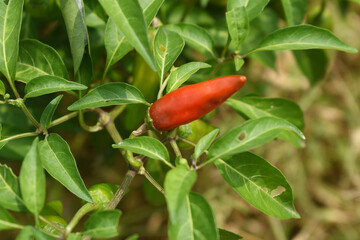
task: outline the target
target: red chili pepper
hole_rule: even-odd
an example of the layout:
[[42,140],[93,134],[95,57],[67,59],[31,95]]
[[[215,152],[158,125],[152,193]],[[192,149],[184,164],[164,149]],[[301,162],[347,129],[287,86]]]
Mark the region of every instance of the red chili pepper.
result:
[[151,105],[149,112],[150,117],[153,121],[153,125],[157,130],[164,131],[173,129],[181,125],[189,123],[202,117],[223,103],[227,99],[240,89],[241,89],[246,81],[246,76],[231,75],[230,76],[226,76],[183,87],[171,92],[158,100]]

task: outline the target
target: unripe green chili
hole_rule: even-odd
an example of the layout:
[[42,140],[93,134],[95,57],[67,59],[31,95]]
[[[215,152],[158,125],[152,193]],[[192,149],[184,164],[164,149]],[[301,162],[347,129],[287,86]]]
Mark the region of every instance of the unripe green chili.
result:
[[173,129],[181,125],[189,123],[202,117],[220,105],[237,91],[241,89],[246,81],[246,77],[238,75],[230,75],[183,87],[169,93],[152,104],[149,110],[149,115],[152,121],[154,128],[161,131],[165,131]]

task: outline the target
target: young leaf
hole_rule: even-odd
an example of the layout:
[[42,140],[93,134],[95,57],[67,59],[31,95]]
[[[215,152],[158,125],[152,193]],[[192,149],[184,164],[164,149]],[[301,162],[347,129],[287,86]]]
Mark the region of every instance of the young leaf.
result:
[[250,152],[246,152],[234,155],[225,160],[220,159],[214,162],[223,177],[237,193],[243,197],[247,202],[267,214],[281,219],[296,218],[300,217],[294,208],[292,191],[290,186],[280,171],[262,158]]
[[172,65],[178,57],[183,49],[185,43],[183,39],[177,33],[170,31],[166,31],[162,26],[158,30],[154,40],[154,48],[155,62],[156,66],[161,82],[164,80],[165,75],[169,70]]
[[25,87],[25,94],[26,92],[25,98],[30,98],[48,94],[61,91],[79,90],[83,90],[88,88],[86,86],[78,83],[66,80],[66,79],[55,76],[48,75],[44,75],[33,79],[30,82],[29,81]]
[[81,63],[85,50],[85,48],[88,43],[88,37],[87,28],[85,24],[84,14],[83,9],[83,5],[82,1],[76,1],[60,0],[60,5],[62,13],[65,23],[70,44],[71,51],[73,60],[74,69],[74,73],[77,73]]
[[209,68],[212,66],[208,64],[201,62],[191,62],[186,64],[185,64],[177,68],[173,71],[170,74],[166,90],[167,94],[168,93],[177,89],[178,88],[184,83],[194,74],[200,69]]
[[110,238],[114,237],[118,235],[117,226],[121,215],[121,211],[119,210],[105,210],[107,211],[103,211],[97,212],[91,215],[84,225],[84,235],[90,236],[94,238]]
[[16,80],[21,81],[27,83],[31,80],[35,78],[40,76],[47,75],[57,76],[65,79],[69,78],[67,70],[64,63],[62,59],[55,49],[34,39],[28,39],[20,41],[19,56],[17,61],[16,72]]
[[262,51],[277,50],[289,50],[312,49],[331,49],[338,50],[351,53],[357,53],[356,49],[348,45],[333,35],[330,31],[310,25],[298,25],[277,30],[266,37],[262,41],[251,53],[256,52]]
[[292,132],[297,135],[297,137],[301,139],[305,139],[303,133],[295,126],[289,122],[285,120],[279,118],[269,117],[264,117],[256,119],[247,121],[243,124],[239,126],[234,128],[228,132],[215,142],[209,150],[208,159],[207,164],[219,158],[222,158],[231,155],[247,151],[251,149],[261,145],[277,137],[284,131],[288,131]]
[[150,25],[152,21],[157,14],[160,8],[165,0],[139,0],[139,3],[142,9],[143,9],[143,13],[145,18],[145,21],[147,25]]
[[68,236],[67,240],[82,240],[82,236],[81,233],[72,233]]
[[[6,92],[5,86],[4,85],[2,81],[0,79],[0,95],[4,96]],[[1,135],[0,137],[1,139]]]
[[193,227],[193,233],[194,239],[219,240],[219,233],[216,224],[214,215],[210,205],[203,196],[192,191],[189,195],[191,213],[192,219],[191,219]]
[[22,227],[18,225],[16,221],[10,213],[4,208],[0,205],[0,230],[3,230],[16,228],[20,228]]
[[147,33],[147,26],[143,12],[140,5],[138,1],[109,0],[101,0],[99,1],[108,14],[115,22],[121,31],[127,39],[145,60],[153,70],[156,70],[153,57],[151,50],[149,41]]
[[218,228],[219,232],[220,240],[238,240],[242,239],[242,237],[232,232],[222,229]]
[[191,224],[191,216],[189,210],[190,206],[189,205],[188,196],[192,187],[195,182],[197,176],[196,172],[192,170],[188,170],[185,166],[180,165],[175,168],[169,171],[166,176],[164,184],[165,194],[168,209],[169,213],[169,228],[168,228],[170,240],[177,239],[186,239],[190,236],[193,236],[193,228]]
[[183,23],[180,23],[176,24],[172,24],[163,26],[168,30],[173,31],[179,34],[185,41],[188,45],[204,53],[209,53],[213,56],[215,56],[213,40],[209,34],[205,29],[200,27],[196,25]]
[[29,211],[36,216],[38,216],[44,205],[45,201],[45,190],[46,186],[45,181],[45,176],[37,149],[39,140],[35,138],[28,153],[27,154],[22,164],[19,178],[21,191],[24,202]]
[[74,103],[67,108],[71,111],[77,110],[81,110],[87,108],[103,107],[108,106],[126,104],[148,104],[139,90],[133,86],[125,83],[110,83],[99,86]]
[[128,150],[135,153],[141,154],[153,159],[157,159],[162,161],[166,164],[170,166],[171,167],[169,154],[165,146],[158,140],[154,138],[146,136],[142,136],[134,138],[129,138],[122,141],[117,144],[112,144],[113,148],[120,148]]
[[237,55],[235,55],[234,58],[234,62],[236,71],[239,71],[244,64],[245,63],[244,59]]
[[219,133],[219,129],[215,129],[200,139],[195,147],[194,154],[194,158],[197,159],[203,154],[205,150],[207,150],[218,134]]
[[235,45],[235,49],[238,51],[239,50],[239,46],[243,43],[249,32],[249,22],[247,14],[245,7],[236,7],[226,13],[226,19],[229,32],[231,38]]
[[39,155],[44,167],[48,173],[62,184],[73,193],[85,201],[92,202],[92,199],[81,177],[77,168],[75,160],[66,141],[61,138],[58,134],[51,133],[44,140],[39,142]]
[[34,237],[35,237],[36,240],[56,240],[58,239],[45,233],[39,229],[35,228],[36,227],[31,227],[32,232]]
[[61,99],[62,99],[63,95],[60,95],[55,98],[47,105],[42,114],[40,119],[40,123],[43,128],[47,129],[49,126],[51,122],[56,109]]
[[22,199],[21,200],[20,189],[18,179],[14,174],[10,168],[5,165],[0,165],[0,206],[2,206],[6,208],[7,209],[15,211],[26,211],[26,208]]
[[19,38],[21,26],[23,7],[24,0],[10,0],[6,5],[4,1],[0,1],[0,72],[2,72],[12,86],[15,79],[16,63],[18,57],[19,47]]
[[307,1],[305,0],[281,0],[284,11],[285,12],[286,20],[289,26],[301,24],[304,18],[306,10]]

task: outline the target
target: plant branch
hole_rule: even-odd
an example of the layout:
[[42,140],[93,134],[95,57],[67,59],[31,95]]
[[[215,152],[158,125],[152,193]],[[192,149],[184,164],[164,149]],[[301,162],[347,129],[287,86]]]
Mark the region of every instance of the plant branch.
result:
[[81,207],[76,213],[67,226],[65,230],[65,240],[67,237],[72,231],[81,219],[84,216],[88,213],[95,210],[99,207],[97,203],[87,203]]
[[38,130],[39,132],[43,132],[44,130],[42,126],[40,124],[33,116],[28,109],[22,100],[21,99],[20,107],[24,113],[27,117],[33,124]]
[[125,109],[128,106],[126,105],[120,105],[118,106],[117,106],[113,109],[111,110],[109,114],[110,114],[111,119],[113,119],[113,120],[117,118]]
[[50,123],[49,128],[53,127],[69,120],[77,116],[78,114],[78,112],[72,112],[72,113],[65,115],[59,118],[54,120]]
[[31,132],[23,133],[15,135],[12,136],[4,139],[0,140],[0,143],[6,142],[12,140],[22,138],[34,136],[36,136],[40,133],[37,131],[33,132]]
[[141,167],[139,171],[139,174],[144,175],[149,182],[160,192],[161,192],[164,196],[165,192],[163,188],[149,173],[144,167]]
[[119,188],[115,194],[113,198],[106,207],[105,209],[115,209],[125,194],[125,193],[132,181],[136,175],[138,171],[139,170],[134,169],[130,167],[125,176],[124,179]]
[[91,126],[90,126],[85,123],[83,111],[81,109],[79,112],[79,123],[82,128],[86,131],[91,132],[96,132],[102,130],[103,128],[99,123],[98,121],[95,125]]

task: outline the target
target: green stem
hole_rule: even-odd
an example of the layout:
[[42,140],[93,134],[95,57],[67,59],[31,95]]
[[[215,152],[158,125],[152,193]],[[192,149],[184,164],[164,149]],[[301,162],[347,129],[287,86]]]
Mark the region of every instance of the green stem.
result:
[[170,78],[170,73],[169,76],[164,80],[166,81],[162,82],[158,93],[157,99],[161,98],[162,96],[162,94],[164,90],[167,85],[168,82]]
[[20,134],[14,135],[10,137],[0,140],[0,143],[6,142],[12,140],[20,138],[22,138],[36,136],[40,133],[37,131],[35,132],[22,133]]
[[136,175],[138,171],[134,169],[130,168],[127,172],[121,185],[115,194],[113,198],[106,207],[106,209],[115,209],[123,197],[130,184]]
[[64,229],[61,228],[55,224],[45,218],[44,217],[40,215],[39,217],[41,221],[45,222],[48,226],[49,225],[58,231],[63,234],[65,233]]
[[184,138],[180,137],[178,137],[178,139],[193,146],[195,147],[197,145],[195,143]]
[[99,206],[98,205],[97,203],[87,203],[81,207],[76,213],[67,226],[65,230],[65,240],[67,237],[72,231],[79,222],[83,216],[92,211],[97,210]]
[[172,147],[177,157],[182,157],[181,152],[176,142],[177,136],[176,137],[177,129],[175,129],[171,131],[169,135],[170,139],[170,144]]
[[54,120],[50,123],[49,128],[53,127],[69,120],[77,116],[78,114],[78,112],[72,112],[72,113],[65,115],[59,118]]
[[96,132],[101,130],[104,128],[98,123],[94,124],[96,125],[90,126],[85,123],[83,111],[81,109],[79,112],[79,123],[82,128],[86,131],[91,132]]
[[112,110],[111,110],[109,114],[110,114],[111,119],[113,119],[113,120],[117,118],[125,109],[128,106],[126,105],[119,105],[121,106],[117,106]]
[[228,50],[228,48],[231,42],[231,38],[229,34],[228,33],[227,42],[222,52],[221,57],[220,59],[224,59],[226,54]]
[[160,192],[161,192],[164,196],[165,192],[162,186],[160,186],[160,184],[154,179],[153,178],[149,173],[144,167],[141,167],[140,171],[139,169],[139,174],[140,174],[144,175],[149,182]]
[[24,113],[27,117],[33,124],[38,130],[39,132],[43,132],[44,130],[42,126],[40,124],[33,116],[23,102],[22,104],[21,102],[20,107]]

